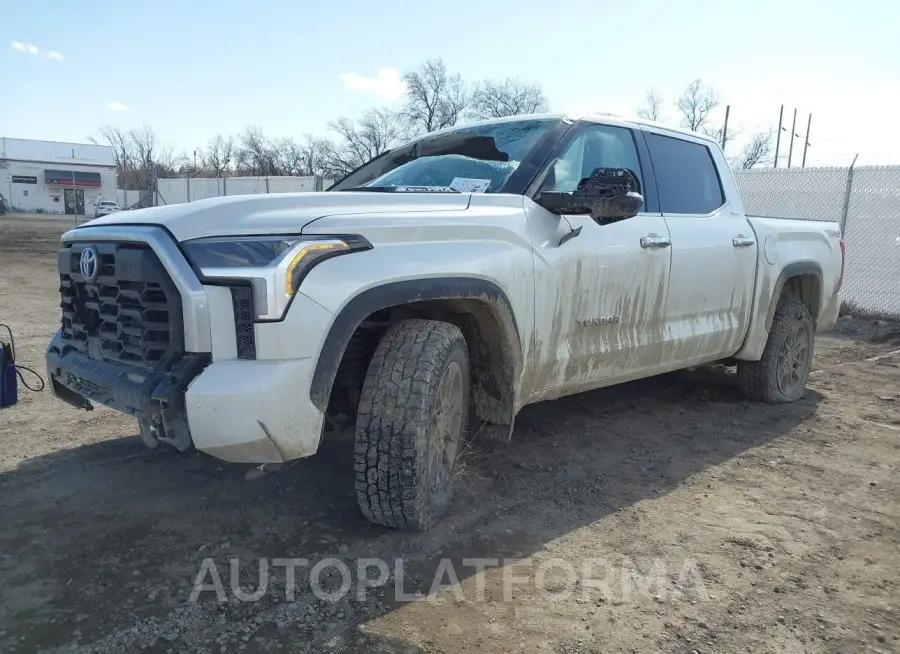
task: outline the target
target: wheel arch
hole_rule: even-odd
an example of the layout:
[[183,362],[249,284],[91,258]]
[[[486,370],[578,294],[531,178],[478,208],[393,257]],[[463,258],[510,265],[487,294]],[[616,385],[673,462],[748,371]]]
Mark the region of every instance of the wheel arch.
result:
[[733,356],[734,360],[755,361],[761,357],[768,337],[779,301],[786,289],[794,297],[798,297],[807,308],[816,323],[824,301],[823,284],[824,277],[822,267],[817,261],[804,259],[788,263],[776,275],[773,269],[764,269],[761,273],[762,277],[757,280],[757,289],[750,321],[741,347]]
[[784,267],[778,277],[769,301],[769,306],[766,317],[765,326],[767,332],[771,327],[779,300],[786,291],[793,297],[797,297],[807,308],[815,323],[823,305],[823,273],[821,265],[816,261],[804,260],[791,263]]
[[460,277],[440,277],[389,282],[365,290],[352,298],[336,315],[322,346],[313,374],[310,390],[310,398],[313,404],[323,412],[327,409],[340,365],[352,337],[366,320],[387,310],[399,316],[435,318],[458,324],[466,339],[472,364],[473,396],[479,417],[488,422],[511,425],[515,414],[517,384],[523,367],[523,356],[520,333],[513,309],[506,293],[494,282],[480,278]]

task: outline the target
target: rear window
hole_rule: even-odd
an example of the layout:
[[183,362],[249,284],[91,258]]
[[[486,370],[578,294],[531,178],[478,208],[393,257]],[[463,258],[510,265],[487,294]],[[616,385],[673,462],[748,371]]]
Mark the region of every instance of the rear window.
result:
[[647,141],[656,177],[661,209],[662,213],[709,214],[724,204],[724,196],[717,170],[708,147],[702,144],[652,133],[647,133]]

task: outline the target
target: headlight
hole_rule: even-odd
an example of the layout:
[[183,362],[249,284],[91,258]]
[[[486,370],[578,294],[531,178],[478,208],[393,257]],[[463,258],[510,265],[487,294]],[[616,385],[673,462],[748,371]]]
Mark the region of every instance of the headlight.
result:
[[370,249],[371,245],[361,236],[246,236],[205,238],[183,242],[182,246],[191,263],[199,270],[205,282],[242,280],[252,284],[256,320],[280,320],[304,278],[313,267],[325,259],[356,251]]

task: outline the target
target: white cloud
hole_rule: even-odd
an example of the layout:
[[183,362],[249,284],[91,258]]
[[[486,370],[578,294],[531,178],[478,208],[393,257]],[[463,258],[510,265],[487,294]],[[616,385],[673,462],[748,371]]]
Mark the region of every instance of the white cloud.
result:
[[125,111],[129,110],[129,107],[123,103],[118,101],[111,101],[106,104],[106,109],[112,111]]
[[366,91],[374,94],[381,99],[390,100],[400,99],[406,93],[406,87],[398,70],[388,67],[379,69],[374,77],[368,77],[354,73],[341,73],[340,78],[348,89]]
[[12,41],[11,44],[12,48],[18,51],[38,55],[36,54],[40,54],[39,48],[33,44],[16,41]]
[[[41,50],[36,45],[18,41],[11,41],[11,47],[17,51],[34,55],[41,55]],[[63,56],[59,51],[51,50],[45,53],[46,57],[53,60],[60,61],[64,60]]]

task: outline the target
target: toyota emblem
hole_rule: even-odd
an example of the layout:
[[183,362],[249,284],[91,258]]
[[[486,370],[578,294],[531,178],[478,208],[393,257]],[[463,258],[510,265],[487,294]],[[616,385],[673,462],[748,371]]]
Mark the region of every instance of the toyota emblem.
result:
[[82,252],[80,258],[80,272],[86,281],[91,282],[96,278],[99,271],[98,260],[98,255],[95,248],[88,246]]

